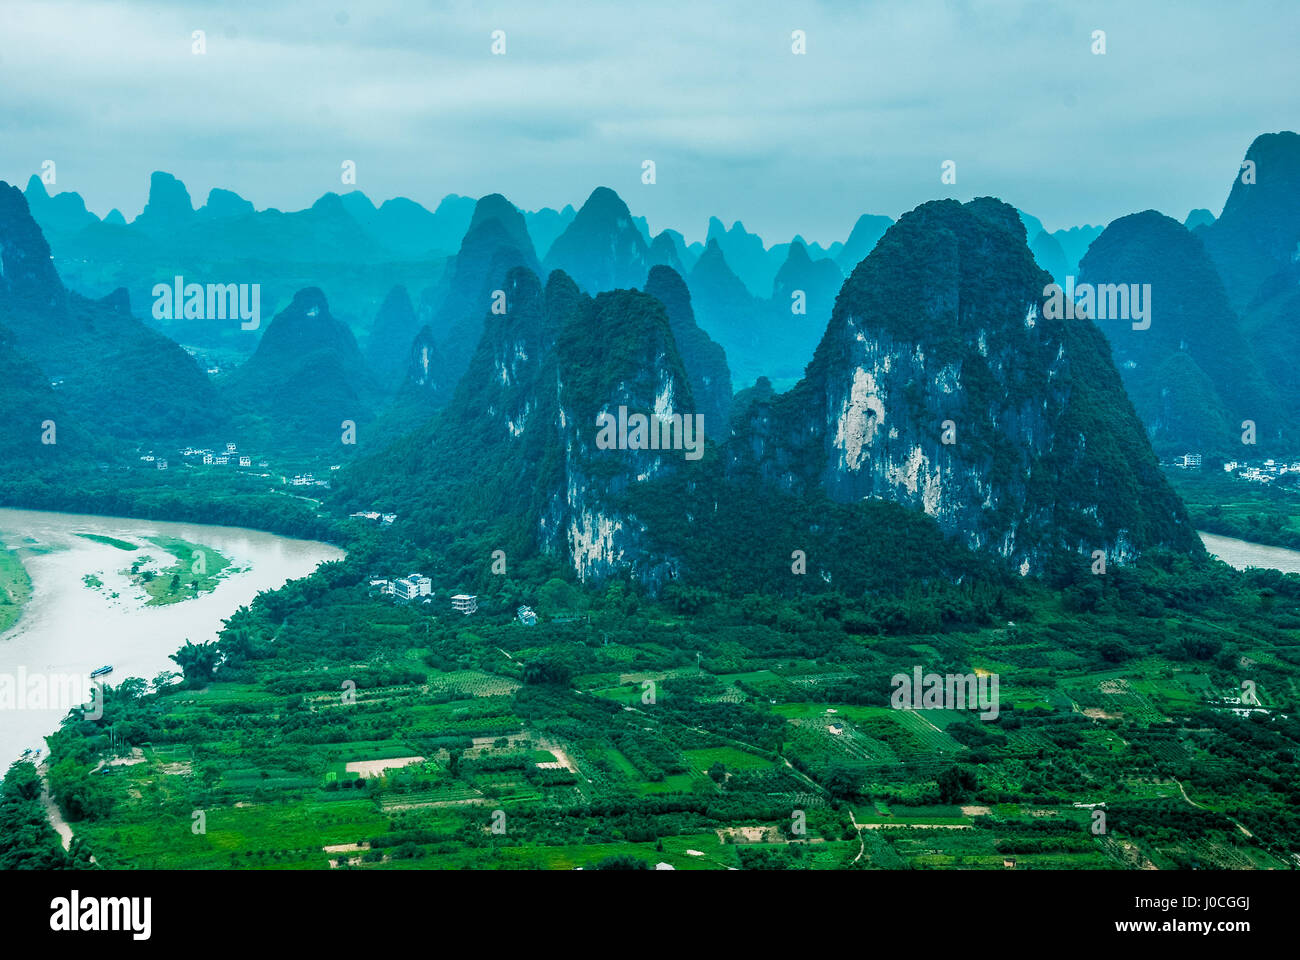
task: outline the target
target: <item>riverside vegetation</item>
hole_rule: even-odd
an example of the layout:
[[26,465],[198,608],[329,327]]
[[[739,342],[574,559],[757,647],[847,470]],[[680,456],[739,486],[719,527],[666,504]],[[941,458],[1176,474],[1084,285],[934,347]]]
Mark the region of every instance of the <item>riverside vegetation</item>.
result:
[[[968,867],[1287,867],[1300,855],[1300,723],[1296,719],[1300,578],[1264,571],[1238,573],[1212,559],[1154,552],[1137,565],[1094,576],[1084,560],[1057,563],[1040,581],[982,575],[965,582],[879,586],[864,603],[796,579],[775,595],[672,586],[656,601],[626,580],[586,590],[540,559],[514,576],[479,576],[480,612],[465,619],[444,603],[397,605],[366,590],[369,570],[423,564],[450,579],[467,576],[384,531],[345,523],[348,556],[235,612],[214,646],[188,644],[175,656],[183,676],[126,681],[109,691],[100,723],[71,716],[51,741],[50,782],[81,845],[65,854],[35,820],[25,763],[6,776],[4,810],[27,827],[4,836],[7,863],[75,863],[90,850],[101,867],[607,867],[667,862],[677,868]],[[973,711],[890,709],[891,676],[919,665],[938,672],[991,671],[1001,675],[1001,711],[983,722]],[[1239,714],[1243,679],[1254,683],[1261,708]],[[539,610],[540,623],[526,628],[512,614],[524,602]],[[883,539],[901,531],[885,518],[875,532]],[[1105,832],[1094,832],[1094,808],[1105,812]]]
[[[1034,259],[1022,214],[994,198],[925,203],[887,227],[800,340],[816,347],[800,381],[781,393],[764,377],[732,394],[724,351],[753,330],[725,328],[713,308],[732,300],[717,237],[686,277],[633,237],[627,207],[599,188],[539,258],[525,216],[499,194],[480,199],[441,280],[424,295],[405,380],[376,383],[348,325],[331,313],[322,288],[305,287],[274,317],[245,366],[209,379],[173,341],[133,319],[124,293],[89,301],[64,287],[22,193],[0,184],[0,391],[6,404],[0,504],[248,526],[339,543],[347,556],[232,613],[215,643],[183,642],[175,674],[123,679],[107,691],[98,721],[75,710],[49,739],[48,783],[77,840],[64,852],[46,821],[32,764],[10,766],[0,800],[0,865],[129,867],[472,868],[1275,868],[1300,866],[1300,575],[1234,570],[1208,556],[1194,533],[1219,492],[1160,472],[1151,438],[1169,446],[1234,439],[1194,433],[1260,404],[1261,453],[1281,455],[1292,435],[1277,369],[1268,359],[1215,349],[1291,315],[1291,195],[1283,178],[1232,201],[1213,231],[1183,245],[1224,288],[1190,317],[1187,352],[1161,340],[1117,369],[1110,339],[1086,317],[1052,318],[1041,309],[1051,275]],[[140,469],[141,443],[167,450],[219,441],[228,431],[332,475],[317,501],[249,473]],[[595,445],[597,412],[711,411],[700,460]],[[924,673],[999,676],[997,711],[891,708],[892,676]],[[1258,367],[1242,385],[1222,378],[1177,400],[1177,417],[1150,433],[1148,377],[1195,355],[1197,367],[1233,355]],[[1145,217],[1115,223],[1079,267],[1099,281],[1142,260],[1171,224]],[[433,579],[430,602],[397,603],[368,584],[417,570]],[[1253,232],[1265,212],[1284,222],[1269,257],[1238,258],[1237,231]],[[1224,500],[1217,508],[1225,526],[1265,510]],[[1296,511],[1279,499],[1267,507],[1281,540]],[[448,597],[476,593],[479,612],[461,617]],[[1300,164],[1295,135],[1251,147],[1287,151]],[[29,426],[58,421],[57,445]],[[397,514],[391,525],[351,516]]]

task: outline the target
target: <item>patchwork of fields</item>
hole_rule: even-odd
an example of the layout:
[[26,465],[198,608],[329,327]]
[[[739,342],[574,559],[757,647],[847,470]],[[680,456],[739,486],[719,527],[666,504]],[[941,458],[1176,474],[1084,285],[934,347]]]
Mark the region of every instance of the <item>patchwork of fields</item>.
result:
[[[676,869],[943,868],[1283,868],[1300,865],[1295,803],[1297,631],[1293,613],[1237,596],[1149,617],[1138,636],[1128,616],[1067,610],[1043,595],[1020,621],[920,635],[851,635],[812,616],[796,629],[805,657],[762,652],[789,647],[787,630],[718,615],[704,634],[697,618],[594,608],[586,619],[524,628],[503,612],[482,611],[468,631],[463,622],[341,591],[330,603],[280,616],[259,604],[233,617],[221,643],[225,661],[217,679],[173,684],[154,694],[118,687],[109,698],[107,722],[135,762],[114,764],[100,724],[72,723],[55,738],[50,780],[76,833],[104,865],[155,868],[268,867],[318,869],[669,867]],[[998,718],[981,720],[978,711],[893,709],[889,697],[892,674],[943,665],[1001,676]],[[1254,628],[1206,657],[1188,653],[1186,638],[1212,634],[1226,604],[1253,606]],[[1256,682],[1259,706],[1242,706],[1240,676]]]

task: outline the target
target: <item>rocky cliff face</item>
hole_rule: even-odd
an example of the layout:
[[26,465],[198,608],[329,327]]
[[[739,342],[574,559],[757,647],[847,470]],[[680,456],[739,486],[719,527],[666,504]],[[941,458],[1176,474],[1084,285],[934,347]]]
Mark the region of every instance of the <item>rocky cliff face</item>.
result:
[[[494,290],[501,289],[508,272],[517,267],[524,267],[537,274],[540,269],[522,214],[500,194],[491,194],[479,200],[456,257],[448,265],[442,290],[437,295],[438,306],[431,321],[418,335],[412,350],[412,378],[419,384],[434,384],[447,391],[459,381],[473,355],[483,331],[484,318],[492,310]],[[418,360],[431,357],[439,358],[441,369],[423,369]]]
[[[685,448],[636,449],[634,416],[645,418],[650,431],[677,418],[696,428],[698,409],[664,309],[658,300],[641,292],[622,290],[604,293],[574,311],[558,335],[553,364],[557,409],[555,438],[563,448],[562,490],[552,494],[549,507],[539,520],[539,535],[549,550],[563,549],[581,581],[598,581],[624,571],[655,588],[677,575],[674,556],[652,549],[646,524],[622,504],[630,487],[672,474],[690,462]],[[593,357],[591,346],[603,337],[620,346],[603,357]],[[605,434],[598,421],[610,426],[624,422],[630,424],[626,439],[613,431]],[[619,444],[609,447],[611,433]]]
[[[553,271],[543,292],[534,273],[518,267],[506,278],[508,313],[488,317],[479,346],[432,443],[449,445],[453,436],[469,433],[486,446],[487,457],[479,462],[488,472],[515,482],[513,510],[523,508],[541,550],[570,564],[581,581],[600,580],[625,570],[648,582],[661,582],[673,574],[672,561],[650,549],[645,525],[623,502],[628,488],[670,473],[686,461],[681,449],[629,449],[634,444],[610,446],[597,421],[606,418],[696,414],[689,380],[662,303],[647,294],[625,289],[587,297],[563,271]],[[520,487],[529,491],[531,502],[519,499]]]
[[[963,548],[979,551],[1025,573],[1036,572],[1054,551],[1094,552],[1122,562],[1154,546],[1200,550],[1182,507],[1165,482],[1113,366],[1105,340],[1093,323],[1044,316],[1044,288],[1052,279],[1035,264],[1014,209],[995,200],[927,203],[895,224],[845,284],[805,379],[778,395],[765,380],[738,395],[727,433],[711,433],[699,457],[633,440],[629,429],[613,445],[601,439],[601,426],[699,413],[690,361],[680,354],[669,309],[649,294],[621,289],[589,298],[563,272],[552,273],[543,295],[529,270],[511,271],[508,315],[491,317],[455,398],[435,423],[346,479],[352,496],[380,497],[413,514],[416,538],[447,536],[447,521],[431,503],[475,504],[466,528],[494,543],[509,540],[559,560],[589,582],[627,574],[655,589],[717,560],[718,552],[761,554],[764,570],[789,569],[790,543],[830,542],[822,528],[901,537],[899,563],[935,574]],[[649,285],[674,303],[667,274]]]
[[537,411],[550,408],[550,387],[541,382],[544,363],[550,356],[557,322],[562,322],[564,311],[557,303],[565,297],[565,288],[577,297],[571,280],[557,272],[547,292],[542,289],[535,272],[519,266],[509,272],[502,283],[507,307],[505,314],[488,314],[477,350],[455,396],[450,417],[482,434],[481,438],[493,443],[521,438],[532,427]]
[[734,470],[749,470],[794,493],[823,488],[838,502],[888,499],[925,512],[950,534],[976,549],[991,549],[1028,573],[1051,549],[1102,550],[1113,559],[1130,560],[1139,550],[1162,543],[1195,550],[1195,539],[1181,506],[1160,476],[1154,457],[1121,386],[1102,337],[1089,321],[1051,320],[1044,316],[1044,288],[1052,278],[1035,265],[1013,207],[986,198],[962,205],[950,200],[926,204],[899,220],[847,281],[806,378],[787,394],[756,402],[727,452]]
[[631,289],[586,296],[563,271],[553,271],[543,290],[532,270],[516,267],[504,278],[507,312],[487,316],[477,349],[448,406],[425,427],[343,478],[342,494],[358,503],[414,496],[411,512],[423,538],[435,539],[446,518],[428,510],[431,501],[473,504],[482,511],[480,532],[501,549],[525,536],[532,547],[572,567],[581,580],[600,580],[625,570],[648,582],[661,582],[673,574],[672,558],[648,544],[646,526],[625,503],[631,487],[670,474],[687,463],[684,449],[639,449],[630,433],[602,432],[597,418],[607,414],[615,425],[634,416],[671,418],[699,413],[663,304],[652,296]]
[[657,265],[651,269],[645,285],[645,292],[662,303],[667,313],[671,330],[709,434],[720,440],[727,436],[733,388],[724,348],[711,339],[695,322],[689,290],[679,273],[667,266]]

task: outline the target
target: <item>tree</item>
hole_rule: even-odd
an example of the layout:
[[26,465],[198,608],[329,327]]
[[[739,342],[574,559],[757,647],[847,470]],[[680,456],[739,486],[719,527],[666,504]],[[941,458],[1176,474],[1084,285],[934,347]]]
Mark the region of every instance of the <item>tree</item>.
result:
[[841,762],[832,762],[827,768],[822,778],[823,784],[831,795],[837,799],[845,799],[855,796],[858,792],[860,779],[849,766]]
[[566,686],[572,681],[572,667],[553,653],[544,653],[524,665],[523,678],[525,684],[534,685],[545,685]]
[[25,761],[14,762],[3,779],[3,797],[16,797],[26,800],[32,800],[38,798],[41,793],[41,785],[37,770],[33,763]]
[[182,675],[174,671],[160,671],[154,678],[151,684],[153,692],[157,693],[165,689],[175,682]]
[[939,794],[942,803],[949,804],[958,802],[966,798],[970,792],[975,789],[977,781],[974,771],[967,767],[955,765],[945,770],[938,778]]
[[539,603],[544,611],[551,613],[577,609],[580,604],[580,596],[573,586],[565,581],[557,578],[552,578],[538,589]]
[[600,870],[650,870],[648,863],[629,854],[617,854],[605,857],[594,865],[591,869]]
[[193,686],[211,681],[220,658],[216,643],[195,644],[187,640],[184,646],[169,657],[180,666],[186,683]]

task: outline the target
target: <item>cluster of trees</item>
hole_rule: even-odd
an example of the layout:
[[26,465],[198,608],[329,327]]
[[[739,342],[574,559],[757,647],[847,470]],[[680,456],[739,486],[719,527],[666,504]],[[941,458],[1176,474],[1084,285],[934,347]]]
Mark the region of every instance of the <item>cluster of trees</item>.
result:
[[59,465],[58,472],[26,471],[17,474],[0,472],[0,506],[236,526],[266,531],[296,538],[332,541],[340,538],[340,527],[334,519],[322,514],[304,500],[266,490],[264,479],[253,485],[240,478],[190,478],[177,482],[178,471],[130,471],[105,463],[102,471],[93,462],[79,461]]
[[[480,822],[393,843],[404,857],[419,857],[448,844],[646,841],[738,822],[787,822],[791,795],[821,788],[827,836],[840,837],[845,819],[835,806],[867,796],[913,804],[1011,801],[1065,802],[1113,781],[1119,767],[1154,766],[1201,778],[1194,783],[1245,799],[1242,821],[1280,851],[1293,842],[1297,735],[1285,721],[1240,720],[1216,711],[1180,720],[1190,750],[1207,752],[1222,762],[1199,771],[1193,761],[1164,760],[1159,741],[1134,727],[1126,752],[1114,755],[1087,734],[1096,724],[1084,716],[1004,706],[997,722],[961,720],[945,732],[969,751],[935,764],[866,764],[837,753],[829,738],[792,727],[767,699],[887,704],[889,676],[920,663],[940,672],[970,672],[972,637],[1001,637],[998,657],[1015,665],[1018,687],[1041,687],[1049,702],[1068,654],[1071,673],[1113,668],[1157,653],[1209,673],[1217,685],[1232,686],[1243,643],[1218,626],[1230,622],[1276,652],[1280,666],[1257,666],[1264,689],[1285,690],[1300,578],[1265,572],[1239,574],[1207,559],[1155,552],[1136,566],[1093,575],[1085,558],[1059,558],[1040,579],[1010,580],[973,567],[959,584],[946,576],[912,577],[880,566],[774,586],[737,567],[715,578],[670,585],[657,600],[627,579],[582,589],[563,576],[513,563],[471,622],[436,608],[369,597],[364,582],[372,572],[424,568],[427,555],[399,532],[348,527],[349,555],[234,612],[216,644],[187,643],[173,656],[187,687],[237,681],[265,694],[203,708],[176,709],[174,684],[130,682],[115,690],[99,724],[74,716],[57,735],[51,781],[70,818],[94,821],[116,815],[125,801],[115,777],[91,775],[111,731],[118,744],[188,744],[195,749],[193,792],[230,802],[244,789],[223,777],[232,750],[254,769],[299,771],[310,786],[277,787],[266,796],[306,796],[323,785],[320,767],[332,744],[400,741],[424,757],[448,750],[445,769],[397,772],[362,787],[366,796],[509,774],[543,791],[543,804],[520,804],[507,839],[483,841]],[[628,779],[609,765],[605,751],[616,748],[650,782],[688,771],[683,751],[727,744],[789,760],[797,770],[729,771],[720,763],[673,798],[636,799]],[[572,771],[539,769],[521,753],[462,759],[470,737],[518,731],[522,722],[575,745],[598,801],[576,803]],[[660,681],[657,700],[625,711],[621,703],[572,688],[616,686],[619,674],[664,672],[698,662],[708,673]],[[472,670],[523,683],[512,695],[480,696],[450,712],[425,709],[473,697],[472,689],[424,690],[430,668]],[[708,675],[763,670],[743,702],[727,702],[730,684]],[[343,679],[354,680],[360,699],[346,710],[323,708],[313,694],[338,694]],[[520,601],[537,606],[543,622],[525,629],[511,615]],[[905,736],[863,723],[864,733],[910,751]],[[487,567],[489,553],[453,557],[450,569]],[[1247,763],[1277,760],[1277,775],[1248,777]],[[788,680],[833,670],[845,676],[806,686]],[[1161,809],[1138,823],[1177,830]],[[1027,752],[1013,731],[1029,731],[1042,746]],[[1034,838],[1041,851],[1062,849],[1053,837]],[[1224,778],[1256,780],[1248,794]],[[957,569],[965,562],[959,552],[945,554]]]
[[57,834],[50,823],[41,799],[42,787],[35,765],[26,761],[17,761],[9,767],[0,786],[0,870],[51,870],[91,868],[88,849],[74,838],[69,850],[64,851]]

